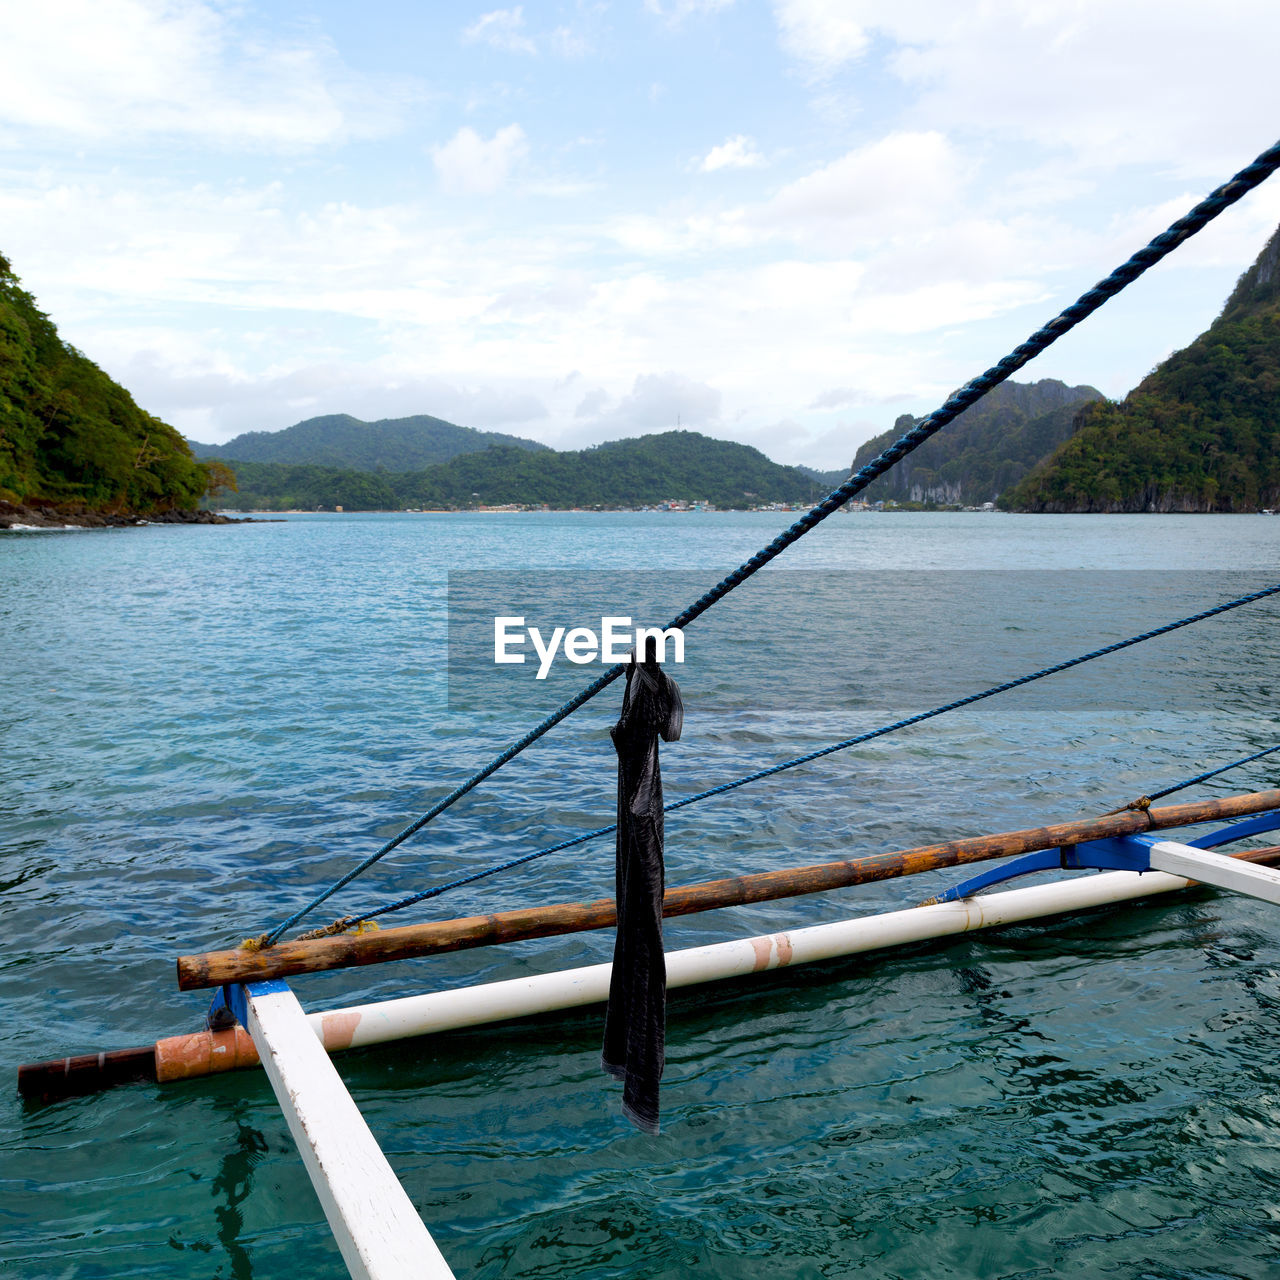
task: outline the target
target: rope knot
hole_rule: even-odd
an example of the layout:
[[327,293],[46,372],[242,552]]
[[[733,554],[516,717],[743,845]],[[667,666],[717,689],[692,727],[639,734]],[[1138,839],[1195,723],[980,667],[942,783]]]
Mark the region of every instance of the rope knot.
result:
[[358,935],[379,930],[380,926],[374,921],[347,916],[338,919],[326,926],[320,927],[299,935],[293,940],[298,941],[314,940],[345,933]]
[[294,941],[302,941],[313,940],[336,935],[343,932],[354,923],[353,917],[342,917],[337,919],[330,924],[316,928],[298,935]]
[[1132,811],[1148,814],[1153,801],[1151,797],[1144,795],[1137,799],[1122,806],[1106,812],[1101,816],[1113,816]]

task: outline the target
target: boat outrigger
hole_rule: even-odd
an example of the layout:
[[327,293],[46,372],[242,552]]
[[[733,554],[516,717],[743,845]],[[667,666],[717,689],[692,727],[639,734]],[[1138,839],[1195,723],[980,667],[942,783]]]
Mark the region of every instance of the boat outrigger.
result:
[[[179,958],[179,985],[184,989],[218,988],[205,1030],[161,1040],[145,1048],[64,1059],[21,1067],[18,1084],[26,1097],[46,1100],[126,1080],[175,1081],[263,1065],[351,1275],[376,1280],[453,1275],[409,1201],[328,1056],[334,1052],[603,1002],[608,995],[611,965],[602,964],[307,1014],[282,977],[613,926],[614,903],[606,902],[566,904],[276,945],[260,951],[233,950]],[[665,894],[664,915],[671,916],[814,893],[1015,856],[916,907],[666,953],[667,983],[674,989],[1141,900],[1205,884],[1280,903],[1280,846],[1250,849],[1229,857],[1213,851],[1224,845],[1280,829],[1279,789],[1159,808],[1137,806],[1097,818],[675,888]],[[1098,871],[992,893],[981,892],[994,884],[1054,868]],[[1231,820],[1183,844],[1158,834],[1175,828]]]
[[[448,884],[285,941],[287,930],[625,672],[627,663],[612,668],[281,925],[238,949],[179,958],[179,987],[217,990],[206,1029],[141,1048],[73,1057],[21,1067],[18,1086],[29,1099],[48,1099],[128,1080],[173,1081],[259,1064],[265,1069],[351,1275],[375,1280],[442,1279],[453,1274],[384,1157],[328,1056],[333,1051],[600,1002],[608,994],[611,966],[604,964],[308,1014],[283,979],[306,973],[611,927],[618,917],[613,901],[548,906],[365,932],[349,929],[442,892]],[[667,984],[676,988],[1143,899],[1203,884],[1280,904],[1280,846],[1247,849],[1230,857],[1215,851],[1225,845],[1280,829],[1280,789],[1157,807],[1151,801],[1225,771],[1219,768],[1098,817],[816,865],[735,877],[672,889],[663,896],[662,915],[671,916],[808,894],[1008,858],[916,907],[666,953]],[[1278,143],[986,373],[979,376],[667,625],[680,630],[794,542],[1280,166]],[[748,776],[669,806],[675,808],[898,729],[1280,592],[1278,585]],[[466,883],[614,830],[607,827],[455,882]],[[1012,878],[1055,870],[1079,873],[999,892],[983,892]],[[1224,822],[1183,842],[1159,833]],[[1276,745],[1235,764],[1280,752]]]

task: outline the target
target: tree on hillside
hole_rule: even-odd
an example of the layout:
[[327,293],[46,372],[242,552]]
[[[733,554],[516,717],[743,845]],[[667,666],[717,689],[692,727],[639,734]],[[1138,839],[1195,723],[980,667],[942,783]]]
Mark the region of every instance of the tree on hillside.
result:
[[7,259],[0,255],[0,497],[10,501],[36,500],[83,505],[105,511],[148,513],[195,507],[209,486],[209,471],[195,460],[177,430],[139,408],[128,393],[82,353],[60,339],[55,326],[20,285]]

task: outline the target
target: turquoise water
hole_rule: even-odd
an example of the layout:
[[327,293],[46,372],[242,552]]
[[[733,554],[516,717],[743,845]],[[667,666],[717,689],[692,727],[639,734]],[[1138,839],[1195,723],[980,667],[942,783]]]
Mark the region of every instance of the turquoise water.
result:
[[[365,1051],[337,1059],[374,1132],[459,1276],[1262,1277],[1280,1263],[1280,945],[1274,908],[1206,891],[1170,900],[673,995],[662,1136],[641,1137],[620,1117],[616,1085],[598,1072],[599,1009]],[[484,679],[445,678],[448,571],[649,570],[678,592],[737,563],[774,535],[785,516],[580,515],[295,517],[281,523],[2,535],[0,617],[7,724],[0,773],[5,1065],[142,1044],[200,1025],[205,1000],[175,990],[173,957],[228,943],[275,922],[430,804],[529,723],[522,708],[486,703]],[[690,698],[686,738],[663,757],[669,799],[728,779],[979,684],[991,666],[1015,675],[1280,577],[1280,520],[1255,517],[840,516],[783,557],[802,594],[826,614],[848,588],[849,615],[811,644],[805,610],[765,591],[743,605],[679,676]],[[1262,603],[1157,641],[1145,656],[1122,657],[834,757],[670,819],[667,856],[671,883],[895,848],[1093,813],[1278,740],[1276,604]],[[256,1073],[162,1088],[140,1085],[33,1109],[8,1092],[0,1111],[0,1271],[16,1277],[339,1277],[344,1271],[268,1086]],[[550,843],[611,818],[610,690],[336,900],[335,915]],[[609,938],[587,935],[296,980],[309,1008],[586,963],[608,957]],[[673,948],[909,904],[951,880],[948,875],[668,922]],[[607,895],[613,854],[605,842],[420,907],[420,918]],[[1279,785],[1280,766],[1263,761],[1186,793],[1190,797]]]

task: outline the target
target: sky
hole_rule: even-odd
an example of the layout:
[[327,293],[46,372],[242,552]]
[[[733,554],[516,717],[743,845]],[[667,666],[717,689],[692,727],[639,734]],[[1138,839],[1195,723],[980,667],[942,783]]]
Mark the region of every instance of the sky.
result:
[[[369,420],[424,413],[569,449],[679,427],[749,444],[782,462],[846,468],[857,446],[905,413],[926,414],[1280,136],[1280,7],[1272,0],[772,0],[572,0],[498,7],[444,0],[0,0],[0,249],[63,335],[126,386],[143,407],[205,443],[337,412]],[[1274,178],[1018,375],[1092,384],[1117,399],[1207,325],[1280,221],[1280,177]]]

